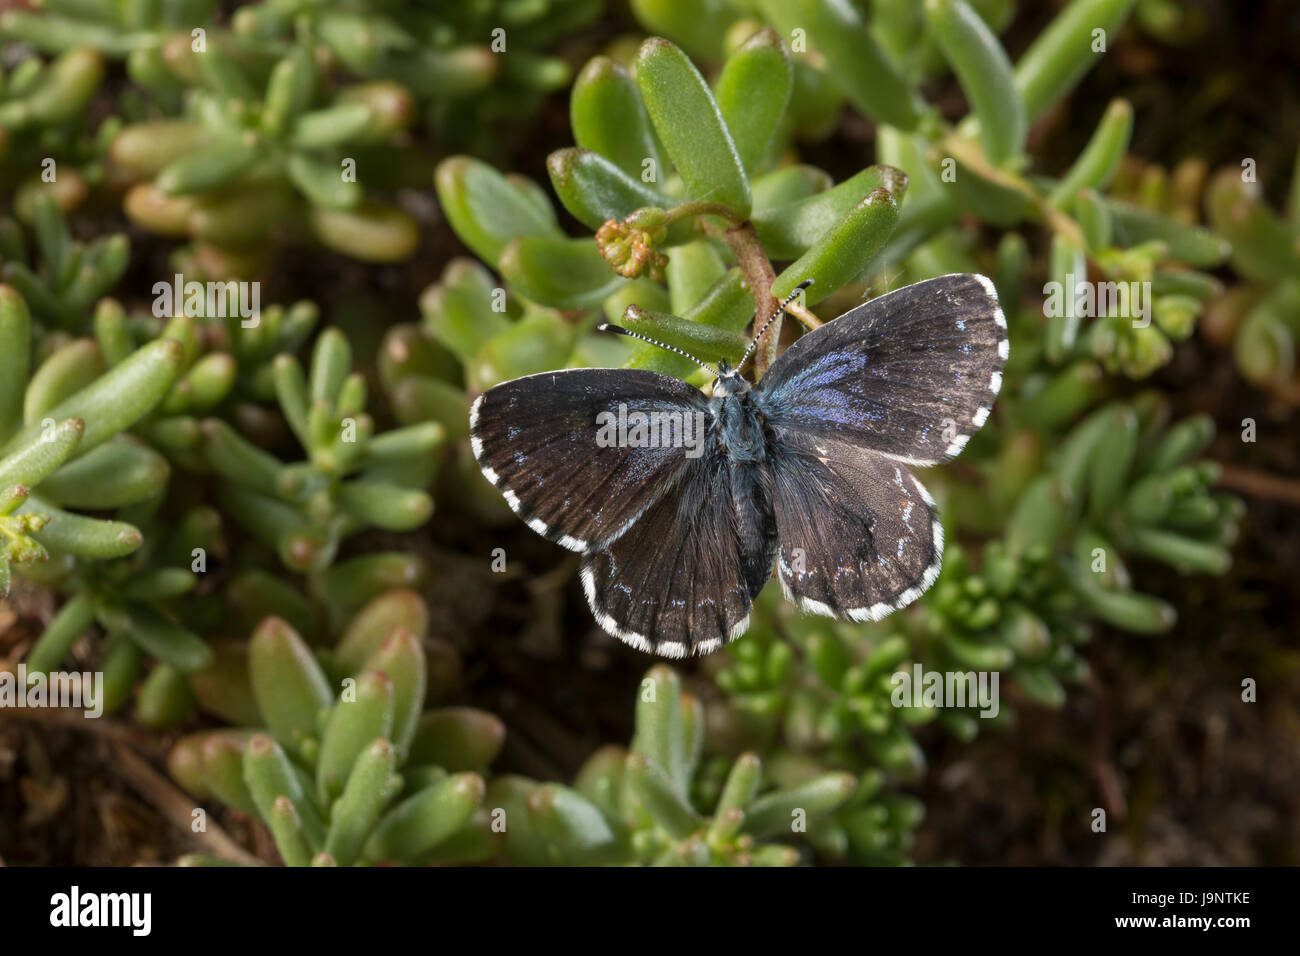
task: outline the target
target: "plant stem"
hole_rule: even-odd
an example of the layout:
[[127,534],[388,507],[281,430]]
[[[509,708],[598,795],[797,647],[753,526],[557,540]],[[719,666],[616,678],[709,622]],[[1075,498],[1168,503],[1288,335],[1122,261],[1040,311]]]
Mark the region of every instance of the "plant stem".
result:
[[938,142],[940,148],[985,179],[1022,195],[1032,204],[1043,220],[1052,230],[1080,247],[1086,246],[1081,229],[1072,218],[1053,207],[1047,199],[1024,178],[994,166],[985,159],[982,151],[976,143],[956,133],[949,133]]
[[786,307],[786,311],[796,318],[810,331],[819,328],[825,324],[819,319],[809,310],[794,300]]
[[[747,221],[727,230],[725,238],[735,257],[754,300],[756,321],[773,314],[781,303],[772,296],[771,288],[776,275],[752,224]],[[769,325],[757,347],[754,357],[755,380],[760,379],[775,359],[782,319],[779,315]]]
[[205,828],[196,832],[192,827],[193,799],[184,794],[165,777],[128,747],[119,743],[112,746],[115,767],[119,775],[166,819],[181,831],[187,833],[203,848],[224,859],[249,864],[263,862],[236,842],[213,820],[205,819]]
[[667,211],[664,220],[665,225],[683,218],[699,216],[713,215],[724,219],[733,227],[743,226],[744,222],[738,218],[734,210],[722,203],[701,200],[684,203],[673,207]]
[[1277,501],[1294,506],[1300,506],[1300,481],[1262,471],[1220,463],[1221,471],[1218,485],[1253,496]]

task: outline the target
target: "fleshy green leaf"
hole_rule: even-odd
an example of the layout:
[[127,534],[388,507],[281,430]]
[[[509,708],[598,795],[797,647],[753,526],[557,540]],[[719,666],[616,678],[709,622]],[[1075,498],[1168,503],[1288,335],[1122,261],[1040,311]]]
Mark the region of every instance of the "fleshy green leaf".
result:
[[812,46],[825,57],[830,74],[855,106],[874,119],[905,130],[916,128],[925,108],[918,93],[889,61],[873,37],[857,9],[847,0],[757,0],[760,11],[788,38],[795,30],[804,30]]
[[666,40],[652,37],[644,42],[638,52],[635,76],[647,111],[658,135],[692,199],[723,203],[743,218],[749,214],[751,200],[748,181],[739,155],[714,98],[703,78],[682,50]]
[[754,34],[728,58],[716,83],[715,96],[721,113],[746,172],[751,173],[761,166],[788,104],[793,86],[793,69],[790,55],[775,30],[763,29]]

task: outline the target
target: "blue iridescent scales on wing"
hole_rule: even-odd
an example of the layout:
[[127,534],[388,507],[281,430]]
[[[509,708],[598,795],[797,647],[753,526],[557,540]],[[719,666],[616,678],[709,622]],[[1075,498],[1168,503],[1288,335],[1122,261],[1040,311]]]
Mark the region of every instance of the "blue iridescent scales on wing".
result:
[[[480,466],[520,517],[541,535],[582,554],[581,584],[600,627],[640,649],[674,657],[711,652],[745,631],[753,600],[775,571],[787,596],[808,611],[854,620],[877,620],[915,601],[936,580],[941,564],[944,534],[931,497],[907,466],[936,464],[956,456],[990,414],[1009,350],[1005,321],[991,282],[982,275],[958,274],[927,280],[873,299],[794,342],[755,386],[724,364],[710,396],[673,378],[637,369],[581,369],[543,373],[499,385],[480,396],[471,410],[471,444]],[[598,422],[620,414],[619,442],[598,441]],[[697,416],[704,426],[695,445],[686,416]],[[648,429],[622,429],[629,415]]]
[[776,425],[812,435],[836,436],[917,465],[932,465],[956,456],[987,417],[1000,387],[1002,370],[1009,351],[1005,322],[991,282],[985,277],[965,274],[926,280],[873,299],[796,342],[779,357],[762,382],[766,411]]

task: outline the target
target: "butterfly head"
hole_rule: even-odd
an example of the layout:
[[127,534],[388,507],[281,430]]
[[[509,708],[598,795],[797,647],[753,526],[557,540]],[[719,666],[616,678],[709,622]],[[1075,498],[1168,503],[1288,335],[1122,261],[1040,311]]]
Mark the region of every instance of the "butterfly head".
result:
[[750,383],[740,374],[739,367],[733,367],[724,361],[719,361],[717,369],[719,378],[713,383],[712,394],[717,397],[723,397],[740,394],[749,391]]

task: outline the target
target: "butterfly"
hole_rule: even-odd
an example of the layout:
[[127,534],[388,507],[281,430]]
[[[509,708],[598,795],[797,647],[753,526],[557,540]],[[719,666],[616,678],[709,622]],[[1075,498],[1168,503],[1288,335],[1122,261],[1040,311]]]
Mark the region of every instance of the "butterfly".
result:
[[[754,385],[739,374],[767,326],[765,322],[736,366],[699,364],[715,375],[710,394],[677,379],[647,370],[590,368],[543,372],[499,384],[479,396],[470,409],[470,444],[483,473],[534,532],[583,555],[580,576],[594,618],[605,631],[641,650],[676,658],[712,652],[747,630],[752,602],[775,572],[786,596],[806,611],[856,621],[876,621],[916,600],[940,574],[944,533],[932,497],[909,469],[952,460],[989,417],[1009,351],[1006,324],[992,281],[980,274],[951,274],[919,282],[871,299],[794,341]],[[603,328],[680,351],[615,325]]]

